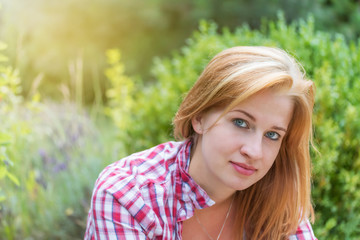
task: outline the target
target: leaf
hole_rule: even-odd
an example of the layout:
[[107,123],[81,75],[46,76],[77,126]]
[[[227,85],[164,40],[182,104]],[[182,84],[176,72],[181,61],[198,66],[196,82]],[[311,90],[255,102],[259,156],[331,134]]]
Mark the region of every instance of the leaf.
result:
[[326,223],[325,226],[325,227],[327,230],[331,230],[333,228],[337,225],[337,220],[334,218],[329,219]]
[[20,186],[20,182],[19,181],[12,173],[8,172],[7,171],[7,176],[15,185]]

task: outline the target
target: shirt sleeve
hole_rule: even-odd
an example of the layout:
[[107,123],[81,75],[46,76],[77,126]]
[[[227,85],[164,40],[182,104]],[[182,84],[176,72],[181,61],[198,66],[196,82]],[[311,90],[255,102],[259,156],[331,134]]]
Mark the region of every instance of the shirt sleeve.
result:
[[289,239],[290,240],[317,240],[313,232],[312,227],[308,219],[305,219],[307,220],[301,222],[299,225],[295,234],[290,236]]
[[112,195],[105,191],[101,192],[97,192],[95,196],[94,194],[92,205],[92,209],[90,210],[88,222],[92,222],[88,224],[84,240],[104,240],[122,239],[127,240],[145,240],[149,239],[143,230],[141,226],[128,210],[117,201]]

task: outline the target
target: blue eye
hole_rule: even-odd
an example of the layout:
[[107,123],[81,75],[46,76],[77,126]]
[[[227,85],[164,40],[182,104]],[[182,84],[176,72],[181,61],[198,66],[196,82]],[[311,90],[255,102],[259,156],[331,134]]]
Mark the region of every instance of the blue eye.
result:
[[248,126],[247,122],[241,119],[234,119],[233,122],[237,127],[245,128],[249,127]]
[[280,136],[278,133],[274,132],[268,132],[264,135],[267,137],[272,140],[277,140],[281,137]]

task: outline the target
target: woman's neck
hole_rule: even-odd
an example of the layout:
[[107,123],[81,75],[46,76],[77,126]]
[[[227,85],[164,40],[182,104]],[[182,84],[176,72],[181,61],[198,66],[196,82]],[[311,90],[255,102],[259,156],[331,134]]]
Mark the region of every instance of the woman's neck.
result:
[[213,239],[217,239],[217,237],[221,236],[221,239],[234,239],[234,229],[233,227],[235,215],[235,200],[231,195],[231,197],[221,202],[219,202],[210,207],[203,209],[195,209],[194,216],[191,218],[183,222],[183,233],[182,231],[183,240],[194,239],[209,240],[209,234]]
[[200,187],[203,188],[212,200],[219,204],[227,200],[236,193],[236,190],[228,187],[224,185],[217,179],[215,179],[207,174],[206,175],[206,170],[207,166],[205,165],[203,160],[196,149],[192,148],[191,151],[192,152],[191,157],[189,169],[189,174]]

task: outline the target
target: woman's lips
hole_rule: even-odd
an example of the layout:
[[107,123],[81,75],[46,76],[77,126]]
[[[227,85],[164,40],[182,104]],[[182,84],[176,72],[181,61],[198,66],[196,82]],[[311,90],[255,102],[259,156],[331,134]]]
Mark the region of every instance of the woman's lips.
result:
[[241,174],[246,176],[250,176],[256,172],[257,170],[256,168],[249,166],[245,164],[241,163],[230,162],[236,171]]

